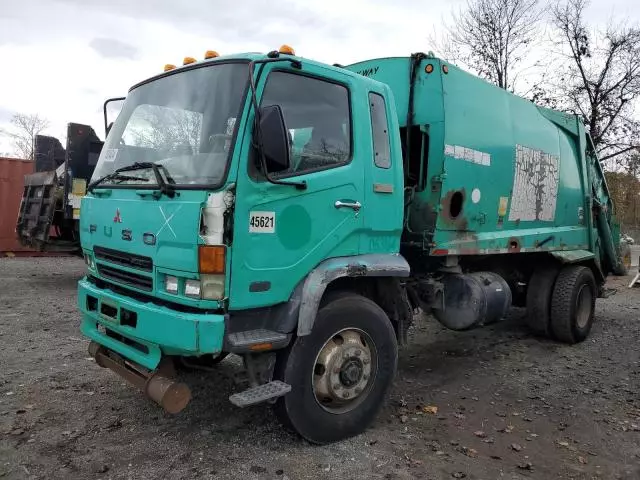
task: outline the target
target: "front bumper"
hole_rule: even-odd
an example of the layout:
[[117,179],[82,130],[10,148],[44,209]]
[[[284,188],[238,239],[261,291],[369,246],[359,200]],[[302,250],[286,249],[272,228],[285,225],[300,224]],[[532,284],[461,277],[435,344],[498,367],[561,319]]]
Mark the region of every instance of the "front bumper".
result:
[[224,315],[180,312],[166,307],[140,301],[118,294],[111,290],[98,288],[85,278],[78,282],[78,305],[82,315],[81,332],[96,342],[134,362],[152,370],[157,367],[163,354],[195,356],[205,354],[214,354],[220,352],[223,344],[225,319]]

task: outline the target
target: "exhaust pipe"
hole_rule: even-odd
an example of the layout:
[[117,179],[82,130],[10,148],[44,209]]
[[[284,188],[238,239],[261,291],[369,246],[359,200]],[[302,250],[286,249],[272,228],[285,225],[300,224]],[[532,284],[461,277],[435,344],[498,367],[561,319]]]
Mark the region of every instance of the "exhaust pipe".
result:
[[122,357],[91,340],[88,349],[89,353],[101,367],[110,369],[141,390],[145,395],[158,404],[168,413],[177,414],[185,408],[191,399],[191,393],[189,387],[184,383],[175,381],[170,373],[160,368],[148,374],[143,373],[128,366]]

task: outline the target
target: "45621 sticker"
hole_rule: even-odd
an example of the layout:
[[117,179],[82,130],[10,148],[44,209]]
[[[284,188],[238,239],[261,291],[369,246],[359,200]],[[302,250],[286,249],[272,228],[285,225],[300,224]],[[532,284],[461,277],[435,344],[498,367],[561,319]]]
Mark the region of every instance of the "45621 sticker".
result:
[[249,224],[249,233],[275,233],[275,212],[265,212],[255,211],[250,213]]

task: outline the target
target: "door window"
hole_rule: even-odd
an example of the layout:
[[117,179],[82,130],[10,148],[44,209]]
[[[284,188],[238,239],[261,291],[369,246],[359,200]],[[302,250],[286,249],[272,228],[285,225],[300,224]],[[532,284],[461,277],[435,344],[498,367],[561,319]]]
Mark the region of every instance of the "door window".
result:
[[351,130],[349,100],[349,92],[345,86],[302,75],[276,71],[271,73],[267,81],[261,102],[262,106],[277,105],[281,107],[289,137],[291,152],[291,165],[289,169],[276,175],[281,177],[295,175],[346,164],[351,159]]
[[388,124],[384,98],[380,95],[375,93],[370,93],[369,96],[370,111],[372,124],[372,132],[374,156],[374,162],[377,167],[384,168],[390,168],[391,163]]

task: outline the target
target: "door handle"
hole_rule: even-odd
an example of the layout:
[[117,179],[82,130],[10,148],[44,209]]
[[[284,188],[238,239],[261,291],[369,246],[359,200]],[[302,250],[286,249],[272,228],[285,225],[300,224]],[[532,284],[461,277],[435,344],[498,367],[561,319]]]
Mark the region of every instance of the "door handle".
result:
[[355,202],[344,202],[339,200],[335,202],[334,206],[336,209],[345,208],[350,208],[357,212],[361,209],[361,203],[357,201]]

